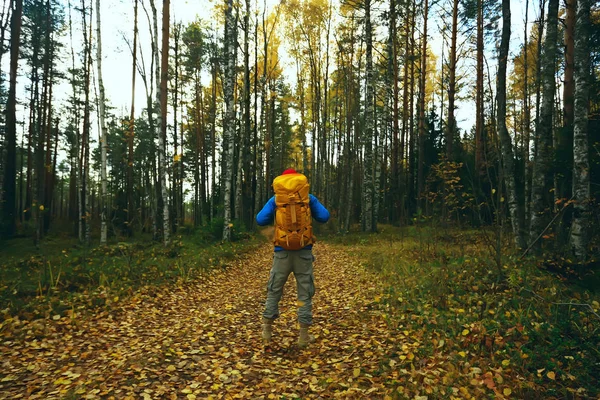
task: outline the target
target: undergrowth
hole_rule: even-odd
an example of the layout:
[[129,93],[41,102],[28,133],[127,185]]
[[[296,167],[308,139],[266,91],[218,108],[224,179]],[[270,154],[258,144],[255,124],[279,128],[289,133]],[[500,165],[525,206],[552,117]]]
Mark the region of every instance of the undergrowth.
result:
[[212,269],[224,267],[233,259],[263,243],[261,239],[246,233],[237,233],[232,243],[217,241],[216,229],[211,225],[194,231],[190,228],[183,230],[184,234],[174,236],[170,245],[166,247],[148,237],[139,237],[129,241],[113,242],[106,245],[95,244],[89,247],[79,244],[76,239],[60,237],[47,237],[37,249],[30,239],[16,239],[2,243],[2,256],[0,260],[0,311],[7,317],[17,315],[23,318],[32,319],[51,316],[67,312],[73,307],[92,308],[109,305],[140,288],[184,280],[191,280]]
[[[432,363],[443,355],[455,371],[445,370],[440,383],[428,386],[422,381],[415,383],[442,399],[452,394],[478,393],[475,398],[495,396],[488,394],[511,381],[509,392],[496,391],[517,398],[539,399],[594,398],[600,394],[600,345],[599,288],[590,288],[587,284],[598,272],[593,265],[578,273],[567,267],[570,275],[558,274],[549,266],[549,261],[531,258],[521,260],[509,251],[510,245],[504,244],[501,270],[497,269],[496,258],[489,246],[489,236],[480,231],[461,231],[429,227],[414,227],[398,228],[383,226],[377,234],[353,233],[328,237],[327,241],[345,246],[363,261],[366,268],[377,273],[383,281],[383,293],[373,301],[386,317],[391,329],[399,335],[412,331],[421,342],[418,357],[421,363]],[[471,379],[474,369],[486,374],[484,379]],[[410,359],[395,368],[415,368]],[[398,388],[414,383],[398,380]],[[441,396],[433,390],[442,390],[447,396]]]

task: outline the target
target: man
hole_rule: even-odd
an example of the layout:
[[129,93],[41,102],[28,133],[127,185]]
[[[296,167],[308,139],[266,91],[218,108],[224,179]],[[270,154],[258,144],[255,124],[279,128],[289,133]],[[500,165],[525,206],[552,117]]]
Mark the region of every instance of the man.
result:
[[272,324],[279,315],[278,305],[283,293],[283,289],[289,275],[293,272],[297,283],[298,301],[298,319],[300,326],[300,331],[298,343],[301,348],[306,346],[314,339],[307,333],[312,321],[312,298],[315,292],[313,270],[313,259],[312,248],[315,238],[312,234],[312,218],[319,222],[324,223],[328,221],[330,215],[328,210],[320,203],[316,197],[309,193],[309,185],[305,176],[298,173],[293,169],[288,169],[273,180],[273,187],[275,194],[265,205],[256,218],[258,225],[264,226],[275,220],[274,251],[273,263],[267,287],[267,298],[262,320],[262,337],[266,344],[270,343],[272,335]]

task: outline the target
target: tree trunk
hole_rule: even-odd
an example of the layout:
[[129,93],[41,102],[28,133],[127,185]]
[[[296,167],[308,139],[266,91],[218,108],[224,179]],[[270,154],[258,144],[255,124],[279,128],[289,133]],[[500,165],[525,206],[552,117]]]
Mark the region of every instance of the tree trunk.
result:
[[453,5],[451,36],[451,44],[449,58],[449,73],[448,96],[448,119],[446,137],[446,156],[449,161],[453,159],[453,144],[456,127],[455,114],[454,116],[455,106],[456,82],[457,41],[458,21],[458,12],[459,0],[454,0]]
[[108,200],[107,185],[107,150],[108,146],[107,139],[107,129],[105,119],[105,90],[103,82],[102,69],[102,55],[101,32],[101,19],[100,0],[96,0],[96,20],[97,24],[96,28],[97,34],[97,55],[96,59],[98,72],[98,82],[100,99],[99,100],[99,114],[101,134],[100,142],[101,154],[101,215],[101,229],[100,240],[102,244],[106,244],[107,238],[107,204]]
[[[535,161],[533,166],[532,199],[530,235],[530,241],[534,241],[544,228],[548,221],[548,213],[551,208],[548,194],[550,187],[549,183],[550,179],[552,158],[552,140],[554,99],[556,86],[555,77],[555,64],[557,47],[558,27],[558,0],[550,0],[548,6],[547,31],[544,46],[544,51],[542,59],[542,82],[543,94],[539,122],[536,129],[536,139],[537,145]],[[535,248],[539,248],[540,241],[536,241]]]
[[167,107],[167,99],[168,68],[169,46],[170,10],[170,0],[163,0],[162,31],[161,70],[159,90],[157,94],[160,105],[159,123],[160,127],[159,146],[159,179],[161,183],[161,191],[163,211],[162,213],[163,221],[163,239],[165,247],[170,243],[169,203],[169,199],[167,189],[167,176],[166,171],[167,167],[166,156]]
[[[135,207],[133,197],[133,165],[134,161],[133,156],[133,148],[135,129],[135,91],[136,75],[137,53],[138,19],[138,0],[134,0],[134,34],[132,51],[133,53],[132,66],[131,101],[129,124],[128,131],[126,135],[127,143],[127,185],[126,189],[127,205],[127,220],[126,222],[128,234],[133,237],[134,226]],[[147,111],[151,114],[151,108]]]
[[428,0],[425,0],[423,14],[423,23],[421,65],[419,76],[420,82],[419,80],[420,87],[419,91],[420,95],[419,100],[419,145],[418,156],[417,179],[417,194],[419,209],[422,209],[423,205],[424,177],[425,138],[426,134],[425,123],[425,109],[426,105],[425,101],[426,93],[427,59],[427,38],[428,32],[427,27],[429,8]]
[[223,122],[223,151],[224,181],[224,216],[223,241],[231,241],[232,237],[231,232],[231,194],[233,183],[234,155],[235,117],[234,91],[235,79],[235,61],[234,54],[237,43],[235,35],[235,20],[233,12],[233,0],[226,0],[225,23],[225,73],[223,85],[224,97],[226,110]]
[[250,200],[252,199],[252,175],[250,162],[251,158],[250,147],[251,149],[251,119],[250,108],[251,104],[250,71],[249,39],[250,21],[250,0],[245,0],[246,10],[244,17],[244,90],[243,94],[244,116],[244,130],[246,149],[244,157],[244,170],[246,178],[244,192],[245,204],[249,207],[245,214],[245,220],[247,230],[253,225],[254,205]]
[[[565,0],[566,15],[564,33],[564,55],[565,59],[562,103],[563,109],[563,124],[561,128],[555,129],[554,170],[555,188],[554,192],[555,198],[555,212],[559,211],[559,204],[572,197],[573,144],[574,102],[574,36],[577,0]],[[568,242],[568,228],[571,224],[571,209],[567,209],[561,217],[557,229],[557,242],[560,247]]]
[[181,22],[174,26],[174,69],[173,108],[173,133],[174,151],[172,191],[173,216],[172,227],[174,233],[177,232],[178,227],[183,225],[180,204],[183,200],[180,196],[179,186],[183,181],[183,176],[179,174],[180,170],[180,165],[183,161],[183,140],[181,143],[181,152],[179,152],[178,135],[178,117],[177,112],[179,105],[179,73],[180,63],[179,58],[180,56],[179,47],[181,27]]
[[477,42],[476,51],[477,55],[476,76],[476,116],[475,139],[475,170],[478,176],[485,174],[485,171],[483,163],[484,159],[484,141],[483,143],[485,122],[484,117],[484,31],[484,0],[477,0]]
[[2,209],[3,213],[4,233],[7,236],[14,236],[16,228],[16,218],[15,214],[16,208],[16,102],[16,83],[18,66],[23,5],[22,0],[15,0],[15,8],[11,16],[10,63],[9,88],[6,111],[6,162],[4,170],[3,190],[4,192],[4,203]]
[[376,231],[376,223],[373,219],[373,199],[374,195],[373,168],[373,151],[372,147],[373,141],[374,109],[374,88],[373,61],[372,50],[373,52],[371,13],[371,0],[365,0],[365,26],[366,48],[366,88],[365,111],[365,131],[363,137],[364,154],[363,177],[363,198],[364,208],[362,211],[362,227],[364,232],[372,232]]
[[[526,245],[524,235],[519,216],[520,212],[516,189],[515,164],[513,147],[511,139],[506,126],[506,73],[509,50],[511,13],[510,8],[510,0],[502,0],[502,33],[498,59],[497,92],[496,96],[497,100],[497,127],[501,142],[502,148],[502,169],[504,173],[506,187],[508,198],[508,206],[510,214],[512,227],[516,245],[520,248],[524,248]],[[502,207],[502,204],[498,204],[497,207]]]
[[590,12],[591,4],[590,0],[578,0],[576,19],[574,53],[575,69],[574,73],[575,83],[574,117],[573,176],[573,188],[574,210],[571,231],[571,243],[574,252],[579,261],[585,261],[587,256],[587,246],[589,239],[588,232],[590,231],[589,202],[591,197],[590,188],[590,171],[588,145],[589,136],[588,125],[589,92],[590,78],[590,46],[589,42],[590,32]]
[[90,243],[90,221],[88,209],[88,198],[87,194],[88,190],[89,164],[89,147],[90,125],[90,102],[89,98],[90,86],[91,60],[91,24],[91,14],[89,28],[87,24],[86,9],[85,0],[82,0],[83,33],[84,39],[84,94],[85,98],[84,103],[84,114],[82,138],[82,146],[80,162],[81,177],[80,200],[80,212],[79,216],[80,222],[79,240],[87,245]]

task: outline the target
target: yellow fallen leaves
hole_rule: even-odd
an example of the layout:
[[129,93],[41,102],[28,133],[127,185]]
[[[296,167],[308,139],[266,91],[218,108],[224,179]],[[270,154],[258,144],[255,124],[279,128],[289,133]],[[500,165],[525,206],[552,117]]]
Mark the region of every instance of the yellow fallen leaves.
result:
[[353,373],[354,378],[358,378],[360,376],[361,372],[360,368],[354,368]]
[[549,379],[554,380],[555,380],[555,372],[551,371],[549,371],[546,375]]
[[511,395],[512,391],[510,388],[505,388],[503,389],[503,393],[506,397],[507,396]]

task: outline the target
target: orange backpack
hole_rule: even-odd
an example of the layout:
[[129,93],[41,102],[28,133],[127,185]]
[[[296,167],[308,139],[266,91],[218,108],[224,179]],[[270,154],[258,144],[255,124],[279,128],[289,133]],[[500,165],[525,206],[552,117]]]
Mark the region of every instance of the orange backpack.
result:
[[296,173],[294,174],[287,174],[276,177],[273,182],[273,187],[275,194],[276,207],[274,244],[288,250],[299,250],[315,242],[312,229],[312,218],[309,204],[310,200],[309,195],[309,186],[307,178],[302,174]]

